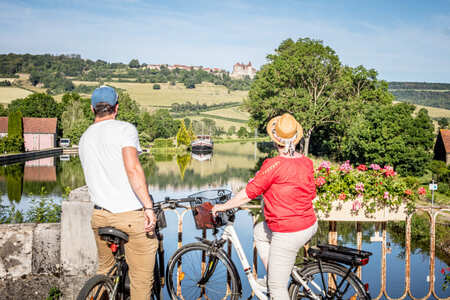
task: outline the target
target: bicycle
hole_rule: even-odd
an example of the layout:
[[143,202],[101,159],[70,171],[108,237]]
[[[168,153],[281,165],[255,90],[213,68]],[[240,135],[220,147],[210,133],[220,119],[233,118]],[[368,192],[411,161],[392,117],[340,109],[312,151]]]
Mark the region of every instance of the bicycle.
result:
[[[91,300],[102,299],[126,300],[130,298],[130,282],[128,274],[128,266],[125,260],[125,250],[124,246],[128,239],[127,234],[113,227],[103,227],[98,229],[98,233],[103,240],[107,241],[115,259],[115,264],[106,275],[95,275],[86,282],[77,296],[77,300],[83,300],[87,299]],[[165,278],[164,274],[165,270],[164,257],[163,236],[160,230],[167,226],[164,211],[165,208],[176,209],[177,207],[186,208],[182,203],[193,201],[191,198],[174,199],[167,198],[163,201],[154,203],[154,210],[157,217],[157,221],[154,233],[158,241],[158,248],[156,253],[154,271],[154,282],[152,288],[152,300],[163,300],[163,288],[165,284]]]
[[[231,197],[231,191],[216,190],[217,194],[211,196],[211,190],[206,194],[202,192],[192,195],[193,200],[191,204],[197,229],[213,229],[214,240],[197,237],[198,242],[187,244],[176,251],[169,260],[166,271],[167,287],[171,299],[225,299],[236,300],[242,296],[242,283],[236,267],[230,255],[225,252],[224,246],[227,241],[234,247],[250,286],[255,295],[262,300],[266,300],[270,297],[267,287],[259,284],[252,275],[252,269],[249,264],[233,225],[236,209],[217,214],[219,218],[213,219],[210,213],[208,217],[204,211],[213,206],[205,203],[223,203]],[[367,264],[372,253],[349,248],[331,245],[318,245],[318,247],[312,247],[308,249],[309,258],[305,262],[295,266],[291,274],[291,279],[288,289],[291,300],[300,299],[371,299],[368,289],[354,273],[357,268]],[[223,225],[224,227],[220,237],[216,236]]]

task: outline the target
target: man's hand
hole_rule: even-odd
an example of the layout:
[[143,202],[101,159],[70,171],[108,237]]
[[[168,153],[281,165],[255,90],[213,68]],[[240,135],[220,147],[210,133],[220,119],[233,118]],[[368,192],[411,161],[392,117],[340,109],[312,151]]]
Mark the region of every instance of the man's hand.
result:
[[144,225],[144,229],[146,232],[150,232],[154,231],[156,224],[157,219],[155,214],[153,210],[149,209],[145,210],[144,211],[144,216],[145,220]]

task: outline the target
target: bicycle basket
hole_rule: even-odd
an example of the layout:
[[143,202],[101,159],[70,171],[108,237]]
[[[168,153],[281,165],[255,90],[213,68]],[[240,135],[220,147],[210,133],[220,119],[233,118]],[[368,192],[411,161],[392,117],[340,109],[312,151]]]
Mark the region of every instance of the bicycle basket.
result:
[[211,229],[216,228],[222,226],[226,224],[228,220],[227,213],[218,213],[215,221],[213,218],[211,212],[213,205],[223,203],[227,201],[231,198],[231,191],[224,189],[213,189],[211,190],[207,190],[196,193],[187,197],[193,199],[190,203],[195,223],[197,229]]

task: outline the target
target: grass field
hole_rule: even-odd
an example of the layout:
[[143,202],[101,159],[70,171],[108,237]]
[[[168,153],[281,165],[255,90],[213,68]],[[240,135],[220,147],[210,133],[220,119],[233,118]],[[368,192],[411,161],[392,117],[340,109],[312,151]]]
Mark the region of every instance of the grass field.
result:
[[416,105],[416,111],[421,110],[419,109],[424,108],[428,111],[428,115],[432,118],[450,118],[450,110],[445,109],[441,108],[437,108],[428,106]]
[[220,117],[224,117],[248,121],[249,117],[249,113],[245,111],[241,111],[239,107],[231,107],[233,108],[229,108],[214,110],[206,112],[205,113],[209,115],[215,115]]
[[8,104],[12,101],[19,98],[23,98],[31,94],[31,92],[27,90],[15,87],[0,87],[0,103],[3,104]]
[[119,88],[127,90],[131,97],[144,107],[158,106],[163,105],[170,105],[174,103],[184,103],[188,101],[192,103],[209,104],[207,105],[228,102],[242,101],[247,95],[248,91],[233,91],[229,93],[226,87],[222,86],[217,86],[210,83],[203,83],[198,85],[193,89],[186,89],[184,84],[178,83],[174,87],[167,83],[165,84],[160,84],[161,88],[160,90],[153,90],[153,84],[108,82],[107,84]]
[[90,86],[95,86],[99,84],[97,81],[79,81],[75,80],[73,81],[72,81],[75,86],[83,85]]
[[240,127],[244,127],[248,129],[248,128],[247,124],[243,123],[234,122],[226,120],[219,119],[215,119],[201,115],[198,115],[194,116],[188,116],[189,119],[194,120],[201,121],[201,119],[206,118],[208,118],[214,120],[215,122],[216,127],[223,127],[225,131],[228,130],[229,127],[234,126],[236,127],[236,131],[239,130]]

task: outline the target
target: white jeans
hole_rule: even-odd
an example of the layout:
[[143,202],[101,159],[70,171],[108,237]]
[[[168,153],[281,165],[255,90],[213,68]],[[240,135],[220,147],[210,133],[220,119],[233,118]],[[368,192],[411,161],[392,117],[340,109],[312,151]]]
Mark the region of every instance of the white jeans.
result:
[[265,265],[268,263],[268,283],[271,299],[280,300],[289,300],[287,286],[291,272],[295,263],[296,256],[300,248],[306,244],[316,232],[318,226],[317,222],[307,229],[296,232],[272,232],[268,227],[266,222],[260,222],[254,226],[254,237],[259,256]]

